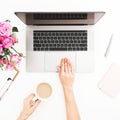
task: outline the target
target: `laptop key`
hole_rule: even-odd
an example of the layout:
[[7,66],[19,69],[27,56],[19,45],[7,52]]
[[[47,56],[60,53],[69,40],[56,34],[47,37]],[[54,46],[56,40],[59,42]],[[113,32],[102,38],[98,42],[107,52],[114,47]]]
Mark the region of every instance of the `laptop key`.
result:
[[67,51],[67,48],[49,48],[50,51]]

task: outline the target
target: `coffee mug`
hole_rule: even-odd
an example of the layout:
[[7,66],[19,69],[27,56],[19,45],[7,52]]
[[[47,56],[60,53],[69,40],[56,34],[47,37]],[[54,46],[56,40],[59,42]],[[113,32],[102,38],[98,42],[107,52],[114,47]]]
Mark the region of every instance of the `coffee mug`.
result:
[[41,100],[46,100],[51,97],[53,90],[52,92],[52,87],[49,83],[45,82],[44,82],[37,84],[35,91],[36,97]]

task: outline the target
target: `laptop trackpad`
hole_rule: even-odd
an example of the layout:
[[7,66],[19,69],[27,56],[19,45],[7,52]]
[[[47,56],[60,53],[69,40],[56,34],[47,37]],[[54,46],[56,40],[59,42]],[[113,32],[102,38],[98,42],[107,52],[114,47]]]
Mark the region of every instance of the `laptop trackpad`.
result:
[[76,52],[68,52],[62,51],[64,52],[55,51],[57,52],[46,52],[45,55],[45,71],[50,72],[50,71],[53,72],[58,70],[56,68],[59,64],[60,66],[60,63],[61,59],[66,57],[66,58],[70,59],[70,60],[72,63],[74,67],[75,70],[75,60]]
[[43,72],[44,70],[44,52],[36,52],[38,51],[34,52],[30,51],[31,52],[27,52],[26,66],[27,73],[28,72]]

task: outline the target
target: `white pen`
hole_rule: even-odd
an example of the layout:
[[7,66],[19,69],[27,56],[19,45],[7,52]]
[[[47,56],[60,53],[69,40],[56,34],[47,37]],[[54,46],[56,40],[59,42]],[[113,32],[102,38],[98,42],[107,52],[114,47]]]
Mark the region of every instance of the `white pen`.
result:
[[106,51],[104,57],[107,57],[109,52],[112,41],[113,37],[113,34],[112,34],[109,41]]
[[13,80],[10,78],[8,78],[6,82],[4,84],[0,90],[0,99],[1,101],[3,97],[9,89],[12,84]]

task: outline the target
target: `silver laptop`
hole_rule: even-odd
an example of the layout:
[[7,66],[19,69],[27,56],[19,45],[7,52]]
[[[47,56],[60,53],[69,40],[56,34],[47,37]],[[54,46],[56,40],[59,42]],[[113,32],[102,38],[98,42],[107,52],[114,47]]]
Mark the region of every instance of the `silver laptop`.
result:
[[61,58],[67,57],[68,58],[72,61],[75,71],[79,73],[92,72],[94,71],[94,63],[95,65],[94,58],[94,24],[106,13],[104,12],[15,12],[15,13],[26,25],[26,71],[31,72],[55,72],[57,67],[60,63]]

